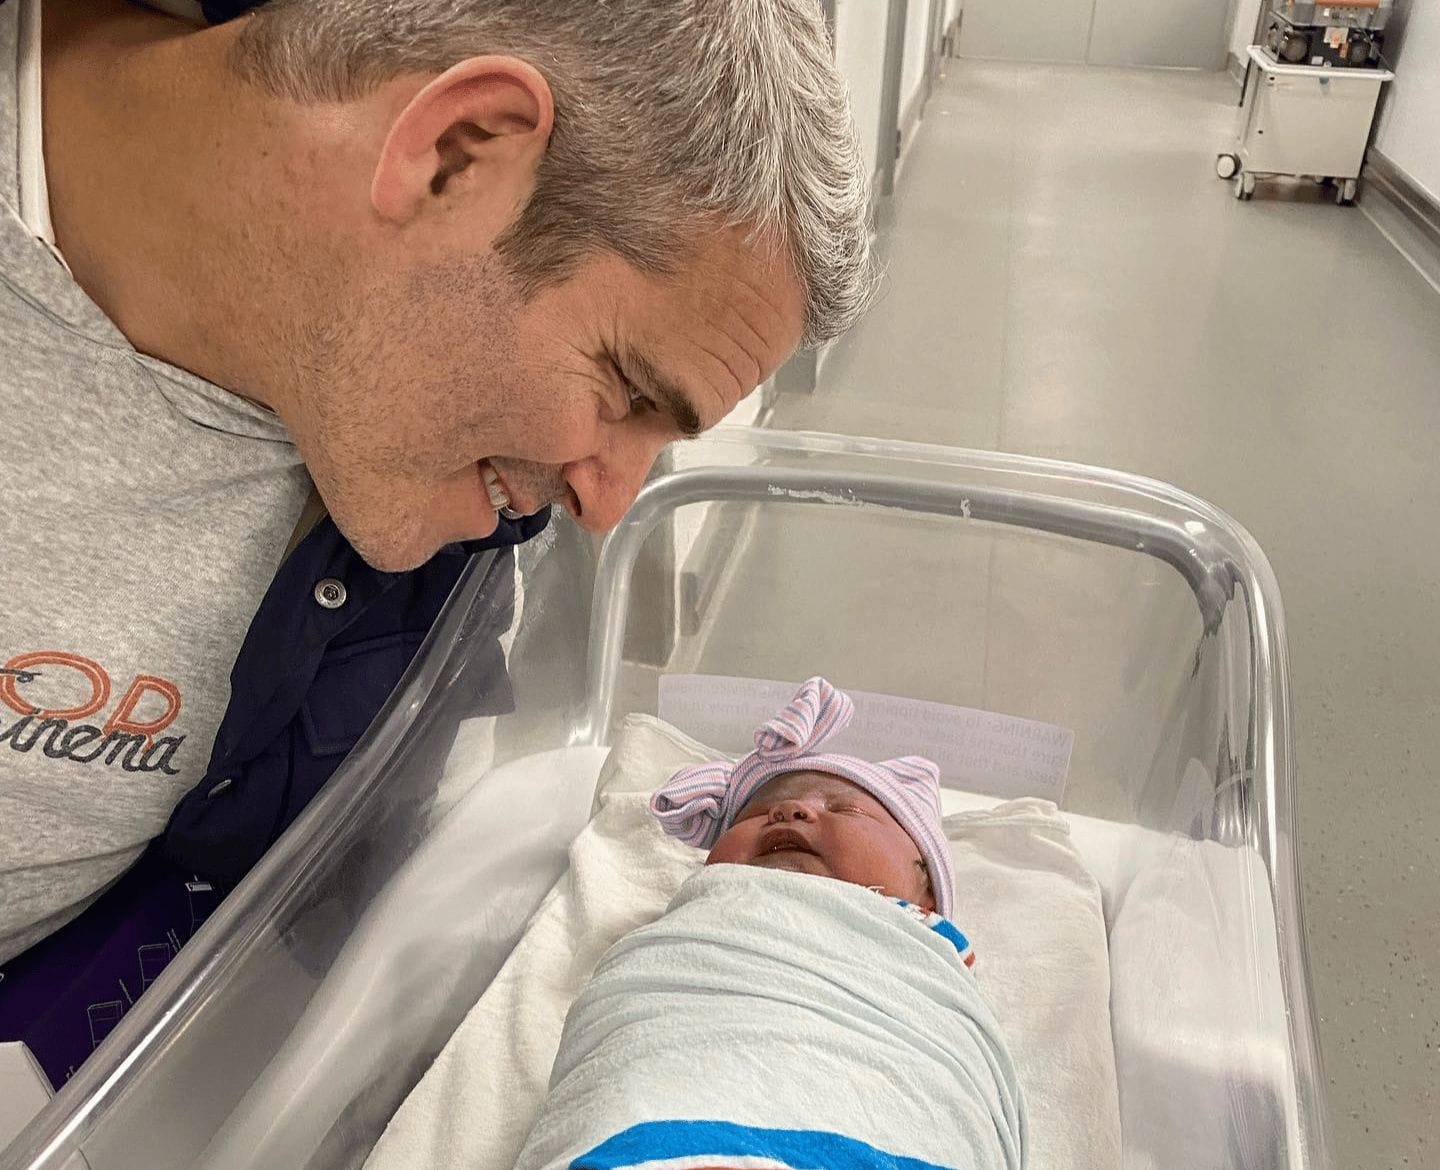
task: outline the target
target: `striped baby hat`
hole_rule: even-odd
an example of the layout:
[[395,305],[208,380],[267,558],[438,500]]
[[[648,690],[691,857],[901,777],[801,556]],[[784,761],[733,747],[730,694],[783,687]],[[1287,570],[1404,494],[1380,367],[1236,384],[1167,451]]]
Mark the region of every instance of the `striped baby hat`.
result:
[[788,704],[754,733],[755,751],[739,761],[721,760],[680,768],[651,798],[650,809],[667,833],[697,847],[709,849],[732,824],[747,802],[762,786],[779,775],[801,771],[815,771],[837,776],[858,785],[878,800],[915,842],[927,867],[939,913],[948,916],[953,906],[954,876],[949,845],[943,834],[939,796],[939,767],[928,759],[912,755],[875,764],[856,757],[817,751],[823,743],[844,728],[854,715],[850,697],[819,676],[805,681]]

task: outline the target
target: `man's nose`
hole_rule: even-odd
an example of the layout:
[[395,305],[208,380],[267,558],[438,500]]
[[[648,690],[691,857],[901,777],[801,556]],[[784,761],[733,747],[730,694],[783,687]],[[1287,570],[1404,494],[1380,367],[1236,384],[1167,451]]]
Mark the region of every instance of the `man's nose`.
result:
[[778,802],[770,810],[770,823],[781,823],[791,821],[799,821],[813,824],[816,819],[816,813],[813,807],[803,801],[792,799]]
[[636,498],[658,454],[668,444],[666,439],[649,436],[626,436],[610,443],[601,453],[565,466],[564,477],[572,493],[570,507],[576,521],[589,532],[606,533],[619,522]]

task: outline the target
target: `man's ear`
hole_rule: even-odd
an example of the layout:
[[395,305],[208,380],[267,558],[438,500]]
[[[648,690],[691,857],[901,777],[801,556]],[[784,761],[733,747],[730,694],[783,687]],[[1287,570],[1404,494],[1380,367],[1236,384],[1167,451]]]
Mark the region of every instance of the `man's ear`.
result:
[[478,218],[469,221],[473,228],[499,234],[528,199],[553,126],[553,94],[542,73],[521,59],[505,56],[481,56],[462,61],[432,80],[407,103],[391,125],[372,176],[371,203],[378,214],[391,223],[406,224],[428,209],[460,198]]

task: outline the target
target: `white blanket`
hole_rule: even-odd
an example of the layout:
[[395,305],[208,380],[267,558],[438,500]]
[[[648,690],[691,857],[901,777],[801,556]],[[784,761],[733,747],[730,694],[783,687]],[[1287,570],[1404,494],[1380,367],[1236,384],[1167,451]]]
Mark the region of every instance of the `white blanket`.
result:
[[957,904],[966,908],[961,924],[976,950],[976,975],[1008,1037],[1029,1110],[1031,1170],[1112,1170],[1121,1164],[1121,1127],[1110,1013],[1110,969],[1099,887],[1071,841],[1068,825],[1049,802],[1024,798],[983,811],[961,813],[944,819],[956,870]]
[[662,917],[626,936],[607,952],[568,1015],[545,1104],[516,1170],[641,1166],[662,1161],[675,1169],[753,1163],[797,1168],[963,1167],[967,1170],[1020,1170],[1024,1163],[1024,1111],[1011,1060],[998,1025],[964,960],[969,949],[950,923],[853,884],[752,867],[720,864],[689,877]]
[[[701,858],[698,852],[665,835],[645,808],[649,793],[676,767],[714,755],[654,718],[633,715],[622,731],[601,775],[597,812],[572,846],[569,871],[553,889],[508,961],[397,1113],[366,1164],[375,1170],[434,1170],[461,1165],[479,1170],[512,1170],[542,1105],[566,1014],[605,951],[627,932],[656,919]],[[1045,801],[1023,801],[946,819],[947,832],[956,843],[958,924],[976,946],[978,978],[1007,1037],[1030,1108],[1029,1165],[1033,1170],[1110,1170],[1120,1163],[1119,1121],[1109,1011],[1109,972],[1098,888],[1071,846],[1064,822]]]

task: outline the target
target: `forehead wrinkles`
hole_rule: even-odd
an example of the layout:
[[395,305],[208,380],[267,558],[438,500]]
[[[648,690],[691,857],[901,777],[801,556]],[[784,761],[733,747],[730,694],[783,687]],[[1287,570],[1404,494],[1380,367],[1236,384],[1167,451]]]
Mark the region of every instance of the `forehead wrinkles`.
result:
[[[700,412],[706,428],[719,422],[745,394],[756,388],[761,379],[759,362],[727,332],[723,325],[698,312],[666,310],[662,298],[656,312],[633,322],[630,329],[618,329],[619,337],[635,337],[634,343],[622,347],[645,359],[660,372],[670,376],[690,398]],[[708,408],[701,396],[712,399]]]
[[787,251],[773,241],[755,238],[733,229],[714,234],[704,241],[677,268],[670,279],[684,282],[687,272],[699,278],[693,287],[702,295],[724,299],[726,303],[744,305],[753,311],[780,317],[786,301],[794,301],[797,331],[803,323],[803,291]]
[[759,315],[754,313],[749,316],[733,301],[712,292],[703,297],[712,311],[698,313],[697,317],[709,335],[710,343],[701,347],[718,360],[742,387],[756,385],[764,378],[766,363],[774,359],[771,349],[777,344],[765,336],[756,321]]
[[782,302],[785,298],[781,283],[787,278],[772,265],[758,265],[750,258],[731,265],[708,267],[708,277],[694,287],[695,313],[701,320],[724,323],[726,336],[742,348],[760,365],[763,352],[783,344],[787,325],[793,326],[797,335],[802,322],[785,323]]
[[766,330],[768,302],[757,286],[747,283],[731,271],[701,285],[685,288],[683,294],[672,302],[677,305],[677,328],[657,339],[658,345],[669,345],[701,356],[712,373],[705,379],[727,409],[761,383],[787,355],[786,339],[778,322]]
[[[702,342],[697,340],[690,342],[699,356],[696,362],[695,374],[700,387],[712,394],[718,401],[720,414],[710,419],[708,426],[720,422],[743,396],[758,385],[758,378],[753,380],[746,377],[744,371],[737,370],[723,354]],[[699,368],[701,364],[709,369],[709,374]]]

